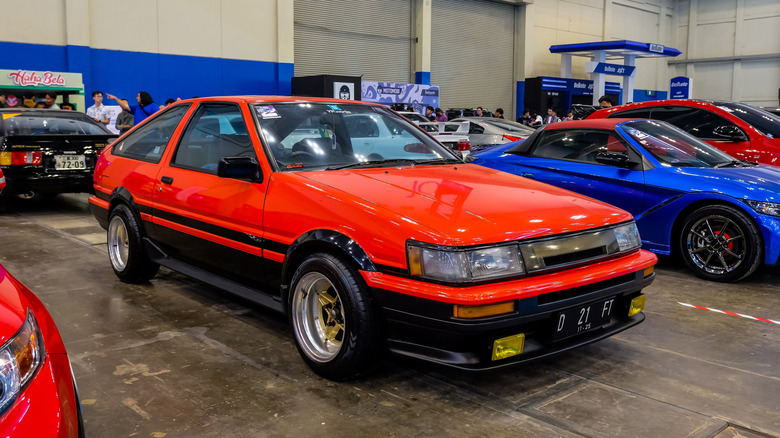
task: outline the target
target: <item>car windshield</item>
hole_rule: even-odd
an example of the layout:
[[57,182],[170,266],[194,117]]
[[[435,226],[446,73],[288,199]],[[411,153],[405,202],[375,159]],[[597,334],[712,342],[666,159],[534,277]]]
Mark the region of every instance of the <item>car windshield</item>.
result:
[[24,113],[3,113],[6,136],[25,135],[105,135],[110,133],[95,123],[65,114],[59,114],[62,111],[49,110],[58,114]]
[[421,131],[416,125],[383,107],[368,105],[341,103],[332,104],[304,102],[274,104],[260,103],[253,105],[259,125],[269,149],[281,170],[290,170],[356,167],[374,167],[394,165],[410,165],[435,162],[461,161],[458,157]]
[[744,165],[732,157],[665,122],[653,120],[625,122],[617,127],[644,148],[647,152],[659,161],[664,167],[722,167],[731,165],[739,166]]
[[715,105],[741,119],[752,126],[765,135],[772,138],[780,138],[780,116],[771,113],[767,111],[744,104],[731,102],[716,102]]

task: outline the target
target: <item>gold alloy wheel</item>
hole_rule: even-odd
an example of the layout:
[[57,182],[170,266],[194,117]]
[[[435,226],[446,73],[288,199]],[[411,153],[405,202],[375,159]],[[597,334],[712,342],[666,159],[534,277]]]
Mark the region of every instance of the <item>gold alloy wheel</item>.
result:
[[309,272],[302,277],[295,287],[293,299],[292,317],[295,335],[308,358],[320,362],[327,362],[333,359],[341,349],[346,327],[341,299],[334,285],[324,274],[317,272]]

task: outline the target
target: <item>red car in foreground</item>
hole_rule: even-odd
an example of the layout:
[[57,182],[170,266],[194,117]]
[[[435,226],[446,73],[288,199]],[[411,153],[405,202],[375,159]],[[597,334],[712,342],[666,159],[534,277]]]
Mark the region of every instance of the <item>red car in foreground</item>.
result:
[[83,437],[79,399],[69,360],[59,332],[45,307],[35,295],[0,266],[0,437]]
[[99,158],[95,173],[95,195],[89,199],[92,212],[107,232],[109,258],[116,275],[124,282],[139,283],[152,279],[163,265],[289,315],[297,346],[305,362],[317,373],[331,379],[348,379],[371,369],[385,351],[463,369],[480,370],[527,361],[602,339],[643,321],[644,295],[640,292],[654,280],[655,255],[643,250],[633,217],[623,210],[555,187],[467,163],[413,123],[380,105],[330,99],[249,96],[204,98],[181,101],[156,114],[110,145]]
[[658,100],[617,106],[598,110],[589,115],[586,119],[607,118],[643,118],[663,120],[710,144],[734,157],[751,162],[780,166],[780,116],[746,104],[724,101],[682,100]]

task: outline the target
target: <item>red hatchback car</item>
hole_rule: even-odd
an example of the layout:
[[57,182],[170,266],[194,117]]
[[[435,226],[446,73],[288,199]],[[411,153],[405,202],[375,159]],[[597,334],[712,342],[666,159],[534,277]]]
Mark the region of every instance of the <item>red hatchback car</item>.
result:
[[45,307],[33,293],[0,266],[0,437],[84,437],[79,400],[69,360],[59,332]]
[[413,123],[383,106],[351,101],[304,98],[246,96],[183,100],[154,115],[109,146],[101,155],[95,173],[95,195],[89,199],[92,212],[107,232],[109,259],[116,274],[124,282],[139,283],[152,279],[163,265],[289,315],[297,347],[309,368],[330,379],[349,379],[370,369],[385,351],[463,369],[481,370],[530,360],[599,340],[643,321],[644,296],[640,291],[653,281],[656,257],[643,249],[632,215],[612,206],[560,189],[466,162]]
[[745,104],[725,101],[681,100],[660,100],[618,106],[598,110],[586,117],[587,119],[602,118],[645,118],[663,120],[716,147],[734,157],[752,162],[780,166],[780,116]]

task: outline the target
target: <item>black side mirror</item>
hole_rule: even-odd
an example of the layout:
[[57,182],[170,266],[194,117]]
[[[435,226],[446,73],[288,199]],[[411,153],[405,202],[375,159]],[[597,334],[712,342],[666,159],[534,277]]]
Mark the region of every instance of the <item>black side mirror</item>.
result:
[[225,178],[242,179],[249,180],[253,182],[262,182],[263,178],[262,170],[254,157],[224,157],[219,160],[217,171],[217,176]]
[[610,165],[618,167],[628,168],[635,164],[629,160],[629,157],[625,154],[617,152],[600,152],[595,157],[596,161],[601,164]]
[[713,132],[716,136],[724,138],[728,140],[735,141],[747,141],[748,139],[744,132],[738,127],[734,125],[722,125],[724,126],[719,126],[714,129]]

